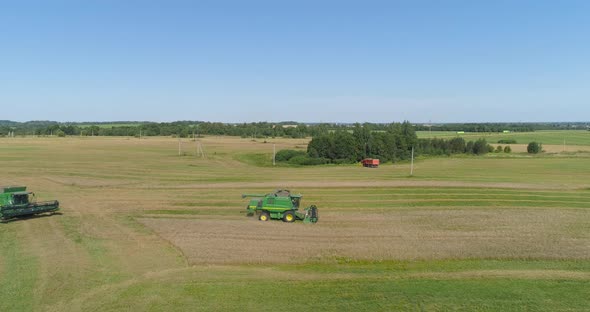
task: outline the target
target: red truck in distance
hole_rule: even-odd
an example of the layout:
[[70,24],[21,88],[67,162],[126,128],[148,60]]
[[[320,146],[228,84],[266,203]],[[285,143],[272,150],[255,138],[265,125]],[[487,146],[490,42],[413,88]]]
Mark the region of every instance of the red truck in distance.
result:
[[366,158],[361,161],[361,163],[363,166],[364,167],[373,168],[377,168],[378,167],[380,162],[379,159]]

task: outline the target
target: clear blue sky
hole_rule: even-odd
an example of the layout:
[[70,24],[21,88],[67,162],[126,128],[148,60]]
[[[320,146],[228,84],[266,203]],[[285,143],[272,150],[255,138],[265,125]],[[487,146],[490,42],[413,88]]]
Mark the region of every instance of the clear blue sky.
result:
[[453,0],[443,1],[305,1],[146,1],[103,0],[89,1],[0,1],[0,119],[79,121],[149,120],[153,121],[198,120],[236,122],[292,120],[310,122],[386,122],[408,120],[415,122],[525,121],[590,121],[590,1]]

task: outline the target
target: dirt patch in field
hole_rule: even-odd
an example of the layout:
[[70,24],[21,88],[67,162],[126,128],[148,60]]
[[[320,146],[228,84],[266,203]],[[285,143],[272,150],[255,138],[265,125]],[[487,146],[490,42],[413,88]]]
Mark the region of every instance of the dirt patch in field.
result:
[[375,260],[404,259],[464,259],[468,258],[553,259],[590,259],[590,234],[586,230],[590,224],[590,213],[582,210],[558,210],[533,209],[517,210],[503,209],[490,211],[471,210],[432,210],[400,211],[384,214],[349,214],[325,213],[316,225],[305,225],[301,223],[265,222],[249,219],[196,218],[192,219],[158,218],[141,218],[140,222],[156,231],[159,235],[181,249],[191,264],[271,263],[293,263],[311,261],[333,260],[337,258],[345,258]]

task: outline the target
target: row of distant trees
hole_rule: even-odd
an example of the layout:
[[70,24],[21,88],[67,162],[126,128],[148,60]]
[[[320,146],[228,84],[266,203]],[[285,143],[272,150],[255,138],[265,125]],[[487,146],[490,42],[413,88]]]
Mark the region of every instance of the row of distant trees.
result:
[[308,146],[307,153],[310,158],[320,158],[332,163],[348,163],[357,162],[364,158],[378,158],[384,161],[394,161],[408,159],[411,153],[411,148],[416,145],[418,139],[415,132],[415,128],[408,121],[401,123],[393,123],[388,125],[381,131],[374,131],[369,127],[358,124],[353,127],[351,132],[342,130],[326,133],[313,137]]
[[[290,122],[271,123],[265,122],[232,124],[217,122],[183,121],[163,123],[142,122],[144,123],[130,122],[86,124],[68,124],[53,122],[32,122],[20,123],[5,121],[0,121],[0,136],[5,135],[11,132],[17,135],[37,135],[94,136],[172,136],[188,137],[202,135],[225,135],[257,138],[278,137],[300,138],[311,137],[335,131],[352,129],[355,125],[347,124],[322,123],[318,124],[309,124]],[[388,126],[384,124],[374,124],[366,123],[362,126],[369,131],[384,131]]]
[[[350,130],[346,131],[342,130],[321,134],[313,137],[309,144],[306,151],[283,150],[276,154],[276,161],[287,161],[294,164],[307,165],[313,165],[329,163],[354,163],[366,158],[376,158],[384,162],[406,160],[410,158],[412,151],[417,155],[434,156],[460,154],[483,155],[491,152],[500,153],[511,153],[511,146],[491,146],[484,138],[473,141],[468,141],[460,137],[449,139],[432,138],[424,139],[418,139],[414,127],[408,122],[393,123],[386,126],[383,131],[375,131],[364,125],[357,124]],[[528,148],[529,153],[537,153],[541,151],[541,145],[532,141]]]
[[495,151],[494,147],[489,144],[485,139],[479,139],[475,141],[466,141],[462,138],[459,137],[448,140],[444,139],[419,139],[417,146],[417,153],[423,155],[441,155],[464,154],[484,155],[486,153]]
[[[413,148],[415,155],[440,155],[467,154],[482,155],[496,150],[484,139],[466,142],[463,138],[443,139],[418,139],[414,129],[409,123],[405,122],[400,124],[393,123],[383,132],[372,132],[361,126],[355,127],[352,132],[346,131],[338,131],[313,137],[309,144],[306,156],[312,159],[319,159],[323,161],[314,161],[299,159],[290,162],[315,164],[320,163],[354,163],[366,158],[377,158],[384,162],[410,159]],[[287,151],[284,155],[289,155]]]
[[99,136],[171,136],[190,137],[200,135],[223,135],[259,138],[272,137],[284,137],[299,138],[312,136],[324,132],[328,132],[330,128],[339,127],[338,125],[329,126],[326,124],[310,126],[302,124],[266,123],[268,122],[233,124],[229,124],[218,122],[196,122],[180,121],[168,123],[145,123],[88,125],[84,124],[79,125],[55,123],[44,124],[34,123],[28,123],[5,125],[0,125],[0,135],[6,135],[11,132],[17,135],[34,135]]
[[530,132],[538,130],[583,130],[588,129],[590,130],[588,122],[559,122],[551,123],[545,122],[547,123],[461,123],[429,124],[422,124],[416,125],[416,131],[454,131],[477,132],[501,132],[505,131],[518,132]]
[[[462,138],[444,139],[418,139],[412,127],[407,123],[397,124],[391,124],[386,132],[369,132],[361,126],[355,127],[353,131],[338,131],[314,137],[308,145],[307,151],[289,150],[281,150],[276,155],[276,161],[300,165],[339,164],[354,163],[366,158],[376,158],[384,162],[394,162],[409,159],[413,150],[415,156],[440,156],[444,155],[448,156],[456,154],[483,155],[490,153],[511,153],[512,149],[508,145],[503,147],[499,145],[495,147],[490,144],[484,139],[480,139],[473,141],[466,141]],[[542,144],[535,142],[530,142],[527,148],[528,153],[542,153]]]
[[[21,123],[0,120],[0,136],[10,134],[19,135],[109,136],[173,136],[188,137],[193,135],[225,135],[260,138],[269,137],[286,137],[297,138],[318,136],[340,131],[354,131],[358,126],[369,132],[391,132],[391,124],[372,123],[354,124],[321,123],[315,124],[306,124],[289,121],[277,123],[264,122],[232,124],[217,122],[187,121],[181,121],[166,123],[140,122],[88,123],[62,123],[50,121],[34,121]],[[537,123],[452,123],[454,124],[428,125],[410,125],[414,131],[428,130],[439,131],[494,132],[501,132],[506,130],[514,132],[529,131],[544,129],[585,129],[586,125],[574,123],[557,123],[553,124]],[[377,139],[388,139],[382,137]]]

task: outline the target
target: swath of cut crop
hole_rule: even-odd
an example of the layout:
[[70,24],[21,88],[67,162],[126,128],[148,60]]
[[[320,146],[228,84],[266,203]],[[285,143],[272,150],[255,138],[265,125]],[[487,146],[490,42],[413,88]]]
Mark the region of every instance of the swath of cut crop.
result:
[[316,225],[288,224],[281,222],[261,222],[253,219],[201,218],[186,219],[142,218],[140,222],[153,229],[164,238],[180,248],[191,263],[229,264],[236,263],[292,263],[328,260],[340,257],[371,260],[406,259],[465,259],[469,258],[514,259],[590,259],[590,235],[582,230],[590,224],[590,213],[583,210],[558,210],[524,209],[487,210],[477,209],[455,210],[426,210],[399,211],[385,214],[325,213]]

